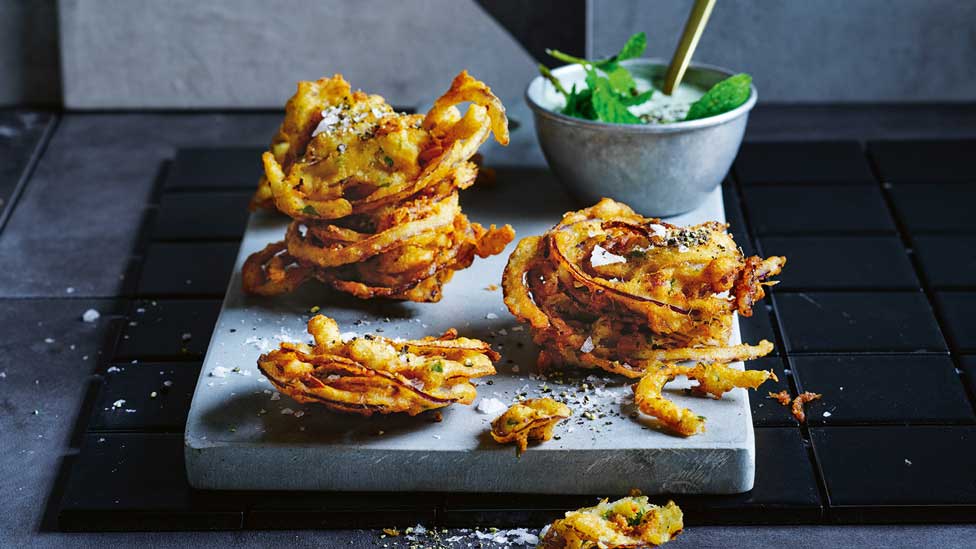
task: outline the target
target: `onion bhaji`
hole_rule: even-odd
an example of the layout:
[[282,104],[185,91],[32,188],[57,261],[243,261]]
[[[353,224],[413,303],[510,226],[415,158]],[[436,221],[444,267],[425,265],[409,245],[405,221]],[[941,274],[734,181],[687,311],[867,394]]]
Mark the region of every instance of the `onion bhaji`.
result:
[[544,235],[523,238],[510,257],[503,278],[506,305],[515,317],[530,325],[534,340],[540,346],[539,365],[544,368],[554,363],[601,369],[638,379],[645,371],[688,360],[722,363],[753,359],[769,353],[774,346],[765,339],[756,345],[728,345],[734,313],[750,317],[753,304],[764,296],[764,284],[785,265],[785,257],[745,258],[722,223],[710,222],[692,227],[678,227],[656,219],[643,218],[622,204],[605,198],[593,207],[565,214],[562,221]]
[[438,337],[397,341],[370,335],[343,341],[336,321],[320,314],[309,319],[308,330],[314,340],[314,345],[284,342],[278,349],[261,356],[258,360],[259,369],[278,389],[300,403],[319,403],[334,411],[370,416],[374,414],[406,413],[412,416],[455,403],[470,404],[476,397],[476,389],[470,379],[496,374],[493,364],[500,357],[487,343],[458,336],[454,329]]
[[521,455],[526,449],[529,440],[547,441],[552,438],[555,425],[559,422],[571,416],[571,409],[567,406],[548,397],[533,399],[528,399],[514,404],[505,412],[492,422],[491,436],[498,443],[516,442],[516,455]]
[[671,540],[683,531],[683,513],[675,503],[670,501],[664,506],[649,504],[647,496],[627,497],[611,502],[605,499],[595,506],[567,512],[564,518],[555,520],[548,528],[539,545],[539,549],[617,549],[659,546]]
[[[263,296],[290,292],[312,277],[338,290],[365,299],[376,297],[425,302],[439,301],[442,287],[456,270],[467,268],[475,258],[499,254],[515,237],[511,226],[484,228],[462,214],[457,193],[475,183],[479,167],[471,160],[491,133],[503,146],[509,139],[505,108],[486,85],[462,71],[426,115],[397,113],[379,96],[353,90],[341,75],[299,84],[297,93],[288,101],[285,118],[263,159],[265,173],[251,202],[252,208],[276,209],[292,218],[283,242],[273,243],[250,256],[243,267],[243,290]],[[463,116],[455,105],[471,102]]]

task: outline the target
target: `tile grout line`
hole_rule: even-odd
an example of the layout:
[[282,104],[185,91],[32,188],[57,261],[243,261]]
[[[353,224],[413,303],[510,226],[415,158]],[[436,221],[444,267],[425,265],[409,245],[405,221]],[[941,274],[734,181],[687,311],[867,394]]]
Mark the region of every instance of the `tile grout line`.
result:
[[898,236],[902,242],[905,252],[920,283],[920,289],[928,302],[949,355],[957,374],[957,378],[968,398],[971,407],[976,414],[976,394],[963,377],[961,359],[946,334],[947,319],[936,297],[936,290],[930,283],[922,267],[920,259],[915,252],[911,233],[898,214],[891,194],[892,184],[884,181],[881,172],[880,166],[870,151],[865,148],[865,157],[879,185],[886,206],[894,222]]
[[[799,423],[798,427],[810,466],[812,467],[817,486],[818,495],[820,500],[820,524],[826,522],[830,511],[829,497],[824,476],[813,445],[809,428],[805,423]],[[783,353],[780,357],[784,367],[789,366],[788,384],[794,390],[794,395],[798,394],[799,385],[795,377],[795,372],[780,324],[780,318],[771,294],[769,296],[771,308],[768,312],[771,326],[778,343],[782,346]],[[737,196],[741,211],[744,228],[755,250],[760,253],[764,253],[758,236],[753,229],[749,216],[748,209],[738,176],[733,172],[733,189]]]
[[51,119],[47,123],[41,135],[20,175],[17,183],[11,193],[5,208],[0,211],[0,235],[4,230],[28,184],[41,160],[61,120],[61,113],[53,113]]

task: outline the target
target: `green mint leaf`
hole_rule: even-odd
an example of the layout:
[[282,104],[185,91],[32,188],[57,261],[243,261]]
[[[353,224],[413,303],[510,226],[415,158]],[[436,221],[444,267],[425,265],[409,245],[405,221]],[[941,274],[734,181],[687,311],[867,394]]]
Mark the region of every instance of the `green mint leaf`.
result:
[[635,95],[620,96],[619,100],[626,106],[632,106],[639,105],[651,99],[652,95],[653,97],[654,90],[648,90],[648,91]]
[[611,70],[607,71],[607,77],[612,87],[618,94],[627,96],[631,94],[631,90],[636,89],[636,83],[630,72],[622,66],[617,65]]
[[301,211],[306,215],[317,216],[319,215],[317,211],[311,204],[304,206]]
[[646,34],[644,32],[640,32],[630,37],[616,57],[615,61],[620,61],[640,57],[644,52],[647,46]]
[[593,107],[599,120],[610,123],[629,124],[638,124],[641,122],[639,118],[632,114],[623,103],[619,100],[610,83],[606,78],[598,78],[593,89],[592,98]]
[[746,102],[750,96],[752,77],[744,72],[730,77],[716,84],[697,101],[692,104],[684,120],[689,121],[717,115],[733,110]]
[[577,92],[575,83],[567,100],[566,106],[562,109],[562,114],[588,120],[594,120],[597,118],[592,103],[592,90],[588,89],[583,89]]

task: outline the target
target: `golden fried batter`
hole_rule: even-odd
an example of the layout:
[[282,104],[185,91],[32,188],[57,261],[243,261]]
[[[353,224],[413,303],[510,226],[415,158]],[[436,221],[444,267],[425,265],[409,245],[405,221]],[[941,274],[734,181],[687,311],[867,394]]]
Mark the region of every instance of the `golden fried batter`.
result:
[[[457,192],[474,184],[479,168],[471,159],[492,132],[499,143],[508,144],[506,109],[486,85],[462,71],[426,116],[395,113],[382,97],[353,90],[340,75],[314,82],[300,82],[297,94],[288,101],[285,118],[268,152],[263,155],[265,174],[252,201],[252,207],[273,208],[293,218],[283,241],[252,255],[244,265],[243,288],[248,293],[267,295],[289,292],[313,277],[340,291],[365,299],[376,297],[432,302],[440,300],[442,288],[456,270],[468,268],[475,258],[498,254],[515,236],[510,226],[485,228],[468,220],[459,207]],[[471,102],[463,116],[455,105],[462,102]]]
[[605,499],[595,506],[567,512],[564,518],[552,522],[539,545],[539,549],[619,549],[658,546],[670,541],[683,530],[683,512],[672,500],[662,507],[650,504],[647,497],[624,497],[612,503]]
[[514,404],[505,412],[492,422],[491,435],[496,442],[503,443],[515,442],[517,456],[525,451],[529,440],[547,441],[552,438],[555,425],[571,415],[571,409],[567,406],[550,398],[528,399]]
[[806,417],[804,407],[805,403],[813,401],[822,398],[822,394],[808,392],[804,392],[795,397],[791,406],[791,411],[794,417],[801,423],[805,423]]
[[337,323],[333,319],[317,314],[308,321],[308,330],[314,339],[314,345],[295,343],[282,343],[279,349],[263,355],[258,359],[259,370],[281,391],[301,403],[315,402],[335,411],[364,415],[397,413],[401,412],[413,415],[455,403],[470,404],[476,396],[476,390],[470,379],[495,374],[493,364],[499,357],[486,342],[460,337],[452,330],[437,338],[429,337],[419,340],[395,341],[376,336],[367,335],[343,342]]
[[691,227],[680,227],[652,218],[643,218],[622,204],[605,198],[591,208],[565,214],[562,221],[544,235],[522,239],[510,257],[503,278],[506,305],[516,318],[531,325],[534,340],[542,347],[538,361],[543,368],[555,363],[602,369],[629,377],[640,377],[644,371],[686,360],[725,363],[756,358],[770,352],[774,346],[766,340],[756,345],[728,345],[734,314],[752,315],[752,304],[763,296],[769,277],[779,273],[786,258],[745,258],[722,223],[710,222]]

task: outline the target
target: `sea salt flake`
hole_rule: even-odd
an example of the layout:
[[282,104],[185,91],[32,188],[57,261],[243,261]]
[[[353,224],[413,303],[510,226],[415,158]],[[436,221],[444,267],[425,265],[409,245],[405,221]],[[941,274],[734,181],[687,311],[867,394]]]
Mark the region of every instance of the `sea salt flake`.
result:
[[292,415],[296,412],[290,408],[284,408],[279,412],[283,415]]
[[477,412],[484,415],[495,415],[499,414],[507,409],[507,406],[500,400],[493,398],[482,398],[476,407]]
[[112,366],[108,368],[106,370],[107,373],[116,373],[121,372],[121,369],[115,366]]
[[280,400],[281,397],[280,393],[274,392],[270,398],[270,400],[275,401],[276,401]]
[[589,353],[595,349],[595,346],[592,339],[589,335],[580,348],[581,353]]
[[113,402],[112,406],[114,409],[118,409],[123,407],[125,405],[126,401],[125,399],[120,399]]
[[595,245],[591,254],[590,262],[593,267],[597,267],[619,263],[624,263],[627,261],[625,257],[611,253],[600,245]]
[[89,323],[93,322],[100,318],[100,312],[92,308],[88,308],[82,315],[82,320]]
[[498,317],[498,315],[494,313],[489,313],[485,315],[485,318],[490,320],[497,319]]
[[227,374],[230,371],[227,367],[217,366],[208,374],[212,377],[225,378]]
[[665,238],[667,234],[667,229],[663,225],[657,224],[649,224],[648,227],[654,235],[661,238]]

